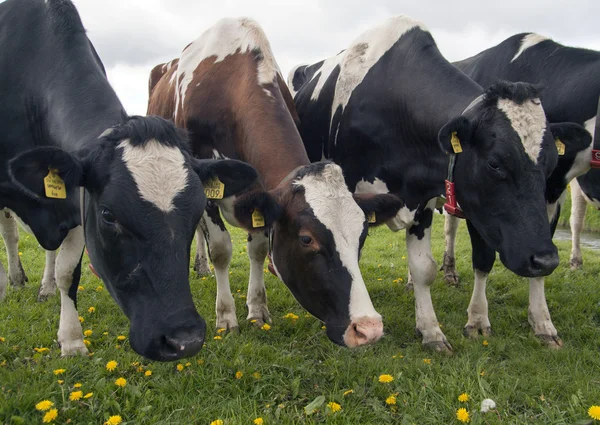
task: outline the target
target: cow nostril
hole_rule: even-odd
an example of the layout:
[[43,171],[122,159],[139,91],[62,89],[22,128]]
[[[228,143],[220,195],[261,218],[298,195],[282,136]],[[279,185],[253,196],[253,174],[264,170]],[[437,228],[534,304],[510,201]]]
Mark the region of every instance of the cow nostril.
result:
[[356,339],[359,343],[359,345],[361,345],[367,342],[368,342],[368,338],[364,330],[358,326],[355,322],[352,326],[355,334]]

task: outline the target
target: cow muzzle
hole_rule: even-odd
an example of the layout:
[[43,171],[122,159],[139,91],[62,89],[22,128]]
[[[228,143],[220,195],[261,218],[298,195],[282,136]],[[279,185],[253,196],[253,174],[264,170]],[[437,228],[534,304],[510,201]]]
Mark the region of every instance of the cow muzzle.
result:
[[383,323],[381,318],[366,317],[362,317],[352,321],[346,330],[343,337],[345,345],[350,348],[353,348],[364,345],[372,344],[378,341],[383,335]]

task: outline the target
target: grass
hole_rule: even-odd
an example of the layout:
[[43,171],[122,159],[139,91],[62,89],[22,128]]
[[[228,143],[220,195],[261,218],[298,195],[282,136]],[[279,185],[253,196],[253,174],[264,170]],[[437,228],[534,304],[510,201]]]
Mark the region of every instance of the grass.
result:
[[[126,341],[119,343],[116,336],[128,334],[128,322],[99,281],[85,267],[79,299],[79,312],[84,319],[83,328],[92,330],[90,349],[94,356],[62,359],[55,340],[59,314],[58,296],[41,305],[35,301],[45,255],[30,236],[21,238],[24,267],[31,280],[23,291],[10,290],[0,308],[0,358],[0,424],[42,423],[43,413],[35,410],[35,404],[48,398],[59,411],[55,424],[102,424],[111,415],[121,415],[125,424],[208,424],[220,418],[225,425],[250,424],[259,417],[267,424],[456,424],[456,410],[464,406],[470,413],[470,424],[592,424],[586,410],[600,403],[600,262],[596,253],[584,249],[584,270],[572,272],[568,267],[569,242],[558,242],[562,264],[547,281],[547,296],[553,319],[566,345],[558,352],[547,351],[534,337],[527,322],[528,282],[513,275],[498,263],[490,275],[488,294],[493,335],[486,347],[481,339],[472,341],[461,336],[473,281],[467,232],[462,222],[457,247],[457,266],[462,279],[460,288],[446,287],[439,272],[432,291],[438,318],[456,353],[448,358],[425,352],[415,334],[413,294],[403,289],[408,271],[403,233],[394,234],[385,228],[371,230],[360,264],[374,304],[384,317],[386,335],[377,345],[352,351],[330,344],[320,322],[306,314],[281,283],[270,274],[266,279],[273,326],[267,332],[244,322],[248,265],[242,232],[234,230],[234,256],[231,280],[242,332],[216,340],[214,306],[216,287],[214,277],[199,279],[190,271],[192,289],[198,309],[210,326],[207,343],[199,355],[181,363],[183,369],[178,371],[175,364],[149,363],[132,351]],[[440,262],[443,251],[443,219],[436,217],[433,235],[434,256]],[[75,383],[81,383],[83,394],[93,392],[91,399],[68,401]],[[498,409],[483,415],[478,407],[484,398],[494,399]],[[389,373],[394,379],[391,383],[379,383],[378,376]],[[113,359],[119,364],[114,372],[106,371],[105,364]],[[328,402],[340,403],[342,410],[333,414]],[[121,376],[128,381],[124,388],[117,387],[114,382]],[[296,321],[282,318],[290,311],[300,316]],[[466,391],[471,400],[461,404],[457,398]],[[385,400],[396,393],[396,405],[387,406]],[[50,348],[47,353],[37,353],[34,348]],[[58,377],[52,372],[57,369],[67,369]]]
[[[595,208],[589,204],[587,204],[586,213],[584,224],[584,230],[596,232],[600,232],[600,211]],[[559,221],[559,225],[564,227],[568,227],[570,226],[569,222],[571,210],[571,201],[570,196],[568,196],[562,209]]]

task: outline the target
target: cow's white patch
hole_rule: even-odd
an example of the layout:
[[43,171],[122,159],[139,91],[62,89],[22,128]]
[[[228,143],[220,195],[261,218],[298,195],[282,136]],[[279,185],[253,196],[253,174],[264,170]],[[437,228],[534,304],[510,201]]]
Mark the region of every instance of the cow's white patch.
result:
[[584,125],[585,129],[589,132],[593,139],[595,135],[595,129],[597,116],[593,116],[595,117],[588,119],[590,120],[585,121]]
[[26,281],[26,277],[20,265],[20,261],[18,253],[19,232],[18,229],[17,220],[22,223],[27,230],[31,233],[31,229],[22,222],[14,212],[8,209],[0,210],[0,232],[5,243],[5,247],[7,252],[9,278],[13,285],[20,286],[24,285]]
[[177,71],[178,88],[176,92],[176,115],[179,106],[184,104],[186,92],[193,78],[194,72],[203,60],[211,57],[215,58],[214,62],[220,62],[230,55],[255,51],[260,52],[261,56],[257,61],[257,78],[260,85],[274,83],[279,69],[272,52],[270,44],[264,32],[258,23],[248,18],[223,18],[205,32],[182,52]]
[[381,316],[376,312],[371,301],[358,265],[359,240],[364,228],[365,217],[364,213],[355,201],[347,188],[341,168],[334,164],[327,164],[321,173],[314,175],[307,175],[295,181],[293,185],[303,187],[306,201],[311,208],[317,220],[332,232],[337,251],[344,266],[350,274],[352,279],[350,295],[349,311],[351,320],[363,317],[371,317],[381,321]]
[[544,111],[540,101],[536,99],[527,100],[520,105],[513,101],[508,99],[499,99],[497,105],[498,108],[505,113],[513,128],[519,136],[525,151],[534,163],[537,164],[538,158],[542,148],[542,144],[544,133],[546,129],[546,119]]
[[475,268],[474,273],[474,285],[472,294],[468,309],[468,321],[466,325],[468,327],[472,327],[479,330],[483,330],[491,327],[488,312],[488,303],[486,295],[486,285],[488,274]]
[[43,275],[38,294],[38,299],[42,299],[49,296],[54,294],[56,290],[55,271],[55,263],[56,259],[57,251],[46,251],[45,260],[45,266]]
[[117,146],[123,150],[122,158],[127,168],[131,174],[143,199],[153,204],[165,213],[172,211],[175,207],[174,202],[175,197],[185,189],[188,183],[188,171],[185,165],[185,159],[180,149],[164,145],[153,139],[148,141],[143,145],[133,146],[128,139],[123,141]]
[[529,322],[533,329],[535,335],[551,336],[556,337],[557,333],[556,329],[552,323],[546,300],[544,288],[544,277],[530,278],[529,291],[529,309],[528,314]]
[[531,33],[524,36],[521,41],[520,48],[512,59],[511,63],[515,61],[523,52],[529,48],[534,46],[550,38],[535,33]]
[[[311,80],[317,78],[317,82],[311,96],[311,100],[317,100],[319,97],[321,91],[332,72],[338,64],[339,64],[343,57],[343,52],[335,56],[325,60],[321,67],[319,71],[315,71]],[[307,82],[303,83],[306,84]]]
[[217,149],[213,148],[213,159],[229,159],[228,157],[224,155],[220,152]]

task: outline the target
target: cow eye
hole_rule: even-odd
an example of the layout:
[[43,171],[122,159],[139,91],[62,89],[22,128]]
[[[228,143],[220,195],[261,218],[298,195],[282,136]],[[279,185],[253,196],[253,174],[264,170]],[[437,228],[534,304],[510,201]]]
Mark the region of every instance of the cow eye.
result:
[[301,241],[303,245],[308,246],[312,244],[313,240],[310,236],[305,235],[301,235],[300,237],[300,241]]
[[500,170],[500,166],[498,162],[494,161],[489,161],[488,163],[489,167],[495,171],[499,171]]
[[116,219],[114,215],[111,211],[106,208],[102,208],[101,211],[101,215],[104,222],[112,225],[116,223]]

